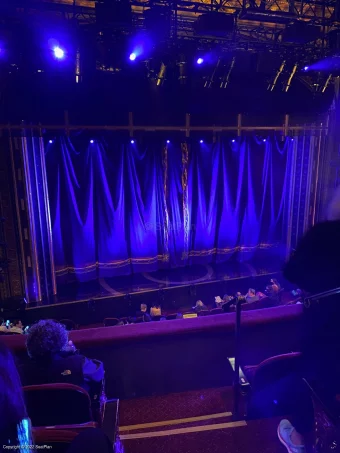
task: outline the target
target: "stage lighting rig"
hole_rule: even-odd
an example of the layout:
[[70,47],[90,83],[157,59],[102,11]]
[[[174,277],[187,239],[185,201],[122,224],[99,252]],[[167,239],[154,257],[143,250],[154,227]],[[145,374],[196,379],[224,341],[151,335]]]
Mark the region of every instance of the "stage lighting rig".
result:
[[230,65],[227,71],[223,77],[222,75],[220,86],[220,88],[224,88],[224,89],[228,86],[231,74],[235,65],[236,59],[236,57],[233,57]]
[[185,55],[183,54],[181,54],[178,60],[179,76],[178,78],[181,85],[185,85],[187,81],[187,60]]
[[296,74],[298,68],[298,64],[296,63],[295,63],[290,74],[286,84],[285,83],[284,90],[286,92],[288,92],[290,87],[295,74]]
[[157,73],[156,84],[157,86],[161,86],[164,84],[165,80],[165,79],[167,68],[166,64],[163,62],[161,62],[161,65],[158,74]]
[[284,70],[284,69],[286,65],[286,61],[284,60],[281,65],[276,74],[272,82],[272,83],[269,84],[267,90],[269,91],[273,91],[276,85],[279,78]]

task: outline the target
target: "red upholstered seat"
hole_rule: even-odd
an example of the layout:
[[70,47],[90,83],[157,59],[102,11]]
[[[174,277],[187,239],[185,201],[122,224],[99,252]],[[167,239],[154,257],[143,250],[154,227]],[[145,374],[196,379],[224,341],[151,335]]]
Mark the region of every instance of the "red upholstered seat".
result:
[[36,427],[68,425],[87,425],[86,427],[99,426],[94,421],[91,406],[91,402],[89,394],[82,388],[72,384],[45,384],[28,386],[23,388],[28,414],[32,422],[32,426]]
[[258,365],[254,366],[244,366],[244,372],[248,380],[252,386],[257,389],[265,387],[269,383],[293,371],[296,366],[300,363],[301,356],[301,352],[293,352],[291,353],[278,355],[267,359],[263,361]]
[[170,314],[166,316],[166,319],[169,320],[173,320],[177,319],[177,314],[175,313],[171,314]]
[[221,314],[223,313],[223,309],[221,308],[215,308],[211,310],[210,314],[214,315],[217,314]]
[[156,315],[158,316],[153,316],[151,317],[152,321],[161,321],[159,320],[163,317],[160,315]]
[[115,326],[119,323],[119,319],[115,318],[105,318],[104,321],[104,326],[106,327],[111,326]]
[[212,313],[208,310],[203,310],[199,312],[198,311],[198,316],[206,316],[211,314]]
[[60,324],[63,324],[68,331],[75,330],[77,329],[77,325],[73,320],[67,319],[62,319],[60,322]]

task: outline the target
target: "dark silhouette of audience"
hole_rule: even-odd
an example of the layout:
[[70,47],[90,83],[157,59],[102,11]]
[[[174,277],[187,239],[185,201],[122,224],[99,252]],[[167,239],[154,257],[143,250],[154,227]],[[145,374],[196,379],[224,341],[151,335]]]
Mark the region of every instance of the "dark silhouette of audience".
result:
[[16,451],[25,451],[24,445],[32,445],[32,439],[30,422],[27,416],[20,379],[11,353],[4,345],[0,343],[0,431],[0,446],[7,446],[12,445],[24,448]]
[[79,354],[72,342],[68,338],[68,332],[64,326],[52,320],[43,320],[31,326],[28,333],[26,342],[27,350],[30,360],[21,370],[21,375],[24,385],[30,385],[52,383],[68,383],[80,386],[89,392],[90,396],[95,400],[101,394],[102,390],[104,375],[104,370],[103,365],[100,361],[88,359],[84,355]]
[[193,308],[193,310],[197,313],[198,313],[204,310],[208,310],[207,306],[200,300],[198,300]]
[[17,319],[13,321],[12,325],[9,329],[9,332],[13,333],[22,334],[24,333],[24,327],[22,321],[19,319]]
[[148,308],[146,304],[142,303],[140,306],[140,310],[136,312],[136,318],[143,318],[144,323],[145,322],[149,322],[152,320],[150,315],[147,311]]

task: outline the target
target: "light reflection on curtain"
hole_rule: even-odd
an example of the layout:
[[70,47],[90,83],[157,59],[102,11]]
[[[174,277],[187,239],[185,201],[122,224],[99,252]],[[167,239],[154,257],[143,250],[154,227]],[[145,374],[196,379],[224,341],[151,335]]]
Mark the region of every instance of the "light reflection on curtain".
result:
[[[75,276],[81,281],[104,277],[156,270],[156,268],[224,260],[233,256],[240,260],[249,260],[260,250],[267,250],[268,258],[282,256],[285,249],[286,233],[283,226],[283,212],[287,210],[289,169],[286,159],[293,145],[292,141],[278,142],[274,137],[265,141],[252,137],[246,137],[234,142],[226,139],[216,144],[193,144],[188,147],[187,203],[188,207],[188,256],[184,255],[185,237],[183,205],[183,146],[170,143],[167,150],[167,187],[164,193],[164,143],[155,141],[145,145],[129,144],[109,135],[92,143],[85,137],[61,138],[45,146],[53,231],[55,262],[58,277]],[[163,230],[168,221],[168,234]]]

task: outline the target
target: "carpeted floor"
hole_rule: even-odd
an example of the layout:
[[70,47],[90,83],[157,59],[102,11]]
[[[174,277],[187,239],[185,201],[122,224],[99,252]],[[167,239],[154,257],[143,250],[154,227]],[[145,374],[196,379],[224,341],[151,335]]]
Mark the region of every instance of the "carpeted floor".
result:
[[285,449],[279,444],[276,433],[278,420],[233,421],[231,413],[232,403],[232,388],[222,388],[166,395],[159,397],[144,398],[122,401],[120,407],[120,434],[123,442],[125,453],[173,453],[248,453],[284,453]]

